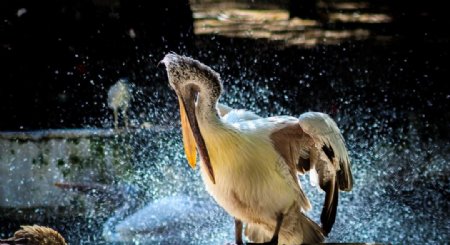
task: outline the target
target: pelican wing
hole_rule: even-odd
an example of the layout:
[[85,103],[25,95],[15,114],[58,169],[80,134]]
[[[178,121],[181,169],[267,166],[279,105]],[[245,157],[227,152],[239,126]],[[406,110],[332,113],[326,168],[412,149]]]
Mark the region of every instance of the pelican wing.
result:
[[330,232],[335,220],[338,202],[338,195],[339,189],[349,191],[352,187],[352,177],[348,155],[343,138],[334,121],[327,114],[313,112],[309,112],[301,115],[299,119],[289,120],[279,125],[272,133],[271,138],[275,148],[282,157],[291,170],[293,168],[302,173],[309,171],[312,177],[326,193],[321,218],[323,229],[326,234]]
[[335,122],[326,114],[315,112],[309,112],[301,115],[299,119],[299,123],[304,132],[312,138],[314,145],[309,148],[309,166],[311,179],[319,183],[320,188],[325,191],[325,199],[322,210],[321,217],[322,227],[326,235],[330,232],[335,221],[337,209],[339,189],[346,191],[351,190],[353,183],[348,154],[343,137]]
[[298,164],[298,159],[306,157],[309,154],[307,145],[312,145],[313,142],[310,136],[304,133],[296,118],[284,117],[275,117],[269,118],[276,126],[270,136],[274,147],[283,160],[278,162],[283,169],[288,169],[290,174],[298,187],[300,206],[306,211],[311,208],[310,203],[303,191],[297,178]]
[[[332,164],[338,163],[336,167],[338,174],[337,176],[340,190],[349,191],[352,189],[353,181],[350,166],[350,161],[343,137],[339,129],[333,119],[330,118],[327,114],[316,112],[308,112],[301,115],[299,119],[300,126],[304,131],[306,133],[312,137],[319,151],[325,153],[328,158],[334,163]],[[320,161],[320,154],[319,159]]]

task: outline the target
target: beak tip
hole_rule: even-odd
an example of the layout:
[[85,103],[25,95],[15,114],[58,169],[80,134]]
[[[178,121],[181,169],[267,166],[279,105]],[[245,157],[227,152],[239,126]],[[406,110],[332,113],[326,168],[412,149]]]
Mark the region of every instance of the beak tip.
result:
[[194,160],[193,162],[189,159],[188,158],[188,163],[191,168],[194,169],[196,168],[196,163]]

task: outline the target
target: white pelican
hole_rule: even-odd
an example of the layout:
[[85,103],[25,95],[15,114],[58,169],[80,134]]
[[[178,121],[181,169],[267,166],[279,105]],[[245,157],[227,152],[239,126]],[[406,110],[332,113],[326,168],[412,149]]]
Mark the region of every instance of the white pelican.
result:
[[48,227],[34,225],[32,226],[21,226],[22,229],[19,230],[14,233],[14,237],[4,240],[0,240],[0,245],[5,245],[9,244],[14,245],[29,245],[33,244],[33,245],[37,244],[42,245],[67,245],[65,239],[56,231]]
[[[170,53],[161,61],[166,67],[169,83],[176,93],[179,101],[184,147],[189,164],[194,168],[196,164],[196,148],[199,152],[202,177],[207,190],[224,209],[235,218],[235,236],[237,245],[243,243],[242,235],[243,223],[246,224],[245,235],[254,242],[270,244],[294,244],[322,242],[334,223],[338,199],[338,189],[348,191],[352,188],[352,178],[348,154],[341,134],[334,121],[326,114],[314,112],[305,113],[298,118],[287,116],[281,116],[262,118],[251,112],[243,110],[235,110],[217,103],[222,91],[222,86],[219,75],[209,67],[191,58]],[[304,214],[311,206],[298,181],[297,173],[312,172],[312,179],[326,192],[326,196],[321,217],[322,229]]]
[[127,110],[129,106],[131,98],[131,93],[130,88],[128,84],[125,79],[120,79],[118,82],[111,86],[108,92],[108,106],[113,110],[114,116],[114,126],[117,131],[118,127],[118,110],[121,110],[122,115],[124,119],[125,128],[128,128]]

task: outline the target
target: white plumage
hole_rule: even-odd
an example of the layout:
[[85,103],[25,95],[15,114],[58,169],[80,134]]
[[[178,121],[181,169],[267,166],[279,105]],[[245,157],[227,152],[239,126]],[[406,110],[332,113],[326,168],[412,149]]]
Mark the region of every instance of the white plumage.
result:
[[118,129],[118,111],[120,110],[124,119],[125,127],[128,128],[127,110],[130,104],[131,96],[131,90],[128,84],[125,79],[121,79],[113,85],[112,85],[108,91],[108,106],[113,110],[114,116],[114,123],[115,129]]

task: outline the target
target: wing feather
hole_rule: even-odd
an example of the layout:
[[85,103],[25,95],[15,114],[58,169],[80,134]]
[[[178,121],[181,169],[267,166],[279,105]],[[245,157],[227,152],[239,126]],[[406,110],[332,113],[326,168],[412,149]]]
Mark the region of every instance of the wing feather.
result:
[[[339,189],[349,191],[352,186],[352,176],[350,168],[350,163],[344,140],[335,122],[326,114],[314,112],[309,112],[301,115],[299,119],[291,118],[282,123],[278,123],[271,136],[275,149],[282,157],[293,173],[292,174],[296,175],[297,171],[303,172],[310,171],[312,177],[316,176],[319,185],[326,193],[321,216],[322,227],[325,234],[328,234],[331,230],[335,221],[338,202]],[[279,117],[281,120],[285,117]]]
[[312,137],[317,145],[321,148],[324,146],[331,148],[339,164],[336,167],[338,171],[337,176],[339,185],[339,189],[346,191],[351,191],[353,184],[353,180],[350,166],[350,162],[344,139],[339,129],[333,119],[330,118],[327,114],[316,112],[308,112],[301,115],[299,119],[300,124],[303,130]]
[[349,191],[352,187],[353,183],[348,154],[343,137],[335,122],[326,114],[315,112],[309,112],[301,115],[299,119],[299,123],[304,132],[310,136],[314,141],[314,145],[310,148],[310,160],[312,177],[318,178],[318,180],[311,179],[318,182],[320,187],[326,193],[321,215],[321,223],[325,234],[329,233],[334,225],[338,203],[339,190]]
[[[282,158],[282,160],[278,161],[280,165],[284,165],[288,169],[293,181],[298,185],[299,196],[298,199],[301,207],[306,211],[311,208],[310,202],[304,193],[297,178],[297,166],[298,160],[301,155],[306,155],[308,154],[306,145],[310,145],[312,142],[310,137],[303,132],[296,118],[286,118],[287,120],[279,120],[270,137],[275,149]],[[278,118],[282,119],[282,117]]]

